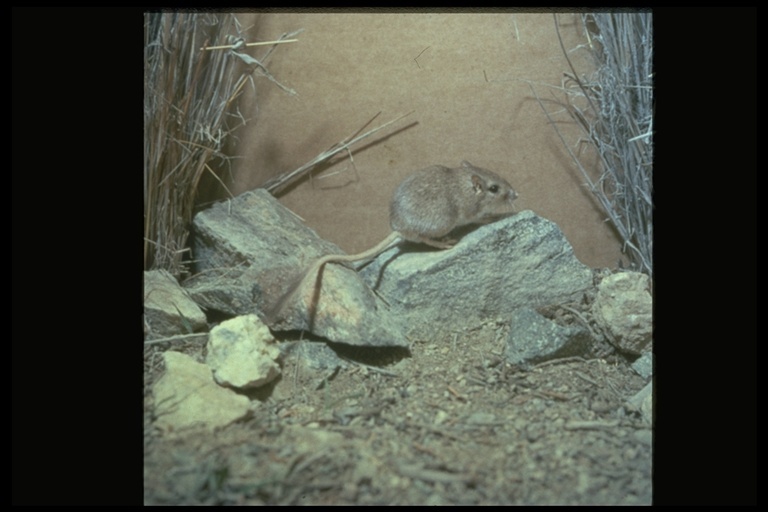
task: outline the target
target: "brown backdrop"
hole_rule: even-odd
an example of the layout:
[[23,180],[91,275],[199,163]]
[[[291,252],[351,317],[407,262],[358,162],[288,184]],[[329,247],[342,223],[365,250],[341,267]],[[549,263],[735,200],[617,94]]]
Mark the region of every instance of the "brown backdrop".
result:
[[[336,13],[252,13],[239,15],[249,41],[276,39],[280,34],[303,28],[298,42],[279,46],[265,64],[277,80],[299,93],[292,97],[264,78],[257,79],[256,102],[250,89],[243,97],[239,107],[250,124],[237,132],[238,140],[231,153],[239,157],[224,178],[234,195],[257,186],[280,172],[292,171],[357,130],[380,110],[373,127],[414,109],[408,118],[353,148],[355,170],[346,158],[322,171],[328,178],[303,181],[280,196],[281,202],[299,215],[322,236],[352,253],[368,248],[388,234],[388,203],[394,188],[411,171],[437,163],[453,167],[465,159],[505,176],[519,192],[518,208],[531,210],[559,224],[579,257],[587,265],[615,267],[620,255],[620,243],[591,198],[575,168],[524,79],[543,83],[535,86],[541,98],[563,97],[542,84],[560,85],[565,72],[570,72],[557,38],[553,14],[501,13],[450,14],[446,13]],[[591,71],[591,55],[576,46],[587,44],[577,15],[558,14],[560,31],[580,74]],[[580,133],[561,111],[558,124],[566,133],[570,145],[588,158]],[[258,47],[247,52],[259,59],[266,50]],[[548,109],[555,112],[560,108],[550,102]]]

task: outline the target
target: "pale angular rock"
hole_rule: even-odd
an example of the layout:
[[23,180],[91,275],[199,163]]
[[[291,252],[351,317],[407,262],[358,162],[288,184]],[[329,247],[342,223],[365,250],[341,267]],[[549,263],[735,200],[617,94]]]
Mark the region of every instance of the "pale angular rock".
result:
[[632,364],[632,368],[641,376],[644,378],[650,378],[653,374],[653,356],[651,352],[646,352]]
[[245,397],[237,394],[231,390],[219,386],[214,382],[211,370],[207,365],[199,363],[189,356],[178,352],[168,351],[163,354],[166,368],[166,372],[153,386],[156,419],[156,425],[166,433],[177,432],[190,428],[199,427],[212,431],[217,428],[225,426],[247,415],[250,409],[250,401]]
[[643,418],[649,425],[653,425],[653,384],[651,380],[644,388],[631,398],[627,402],[629,409],[641,412]]
[[[641,405],[641,411],[644,417],[648,424],[653,425],[653,395],[651,391],[644,399]],[[652,382],[648,384],[652,387]]]
[[609,340],[615,343],[618,348],[633,354],[639,354],[649,348],[652,338],[652,299],[649,289],[649,279],[647,275],[635,272],[622,272],[605,277],[599,285],[596,298],[592,308],[593,317],[600,327],[609,334]]
[[225,321],[211,330],[209,337],[206,363],[213,369],[215,381],[223,385],[244,389],[258,387],[268,383],[278,377],[281,372],[278,362],[280,351],[268,328],[262,323],[256,315],[246,315]]
[[204,313],[177,282],[173,276],[164,270],[144,271],[144,314],[151,333],[159,337],[180,334],[188,334],[206,328],[206,317]]

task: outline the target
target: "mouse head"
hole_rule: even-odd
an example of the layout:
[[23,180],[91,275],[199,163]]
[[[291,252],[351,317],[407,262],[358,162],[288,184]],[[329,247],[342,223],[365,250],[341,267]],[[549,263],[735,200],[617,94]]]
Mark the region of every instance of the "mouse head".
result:
[[492,171],[476,167],[464,160],[461,164],[462,168],[470,172],[472,186],[476,201],[476,209],[474,213],[477,222],[486,222],[494,220],[515,212],[513,201],[519,196],[506,180]]

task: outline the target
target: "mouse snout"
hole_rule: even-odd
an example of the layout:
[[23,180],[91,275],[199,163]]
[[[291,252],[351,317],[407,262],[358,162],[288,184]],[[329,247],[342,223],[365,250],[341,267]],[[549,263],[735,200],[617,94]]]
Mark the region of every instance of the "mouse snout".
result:
[[517,192],[513,188],[509,187],[504,195],[500,197],[500,198],[504,204],[510,205],[518,196]]
[[502,194],[498,195],[491,203],[487,204],[486,210],[486,214],[492,217],[516,212],[514,201],[518,196],[517,192],[509,186]]
[[517,212],[517,208],[514,201],[518,196],[517,192],[514,189],[510,188],[503,196],[499,198],[500,200],[493,208],[493,212],[490,212],[491,218],[502,218]]

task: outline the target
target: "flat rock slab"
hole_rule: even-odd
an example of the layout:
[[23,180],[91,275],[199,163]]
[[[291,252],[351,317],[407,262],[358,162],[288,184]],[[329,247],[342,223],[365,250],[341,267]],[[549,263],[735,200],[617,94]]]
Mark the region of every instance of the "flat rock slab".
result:
[[536,307],[561,303],[580,298],[581,294],[592,286],[594,272],[577,260],[570,245],[557,225],[529,210],[468,232],[452,249],[423,252],[404,252],[402,247],[387,251],[360,272],[363,279],[385,299],[391,310],[405,322],[409,338],[429,339],[479,325],[489,320],[507,322],[512,314],[521,307]]
[[211,368],[204,364],[196,362],[191,356],[173,351],[165,351],[163,356],[167,372],[154,384],[153,391],[157,418],[156,425],[166,433],[178,432],[191,428],[201,428],[211,431],[219,427],[223,427],[247,415],[250,410],[250,400],[216,384],[213,378]]

